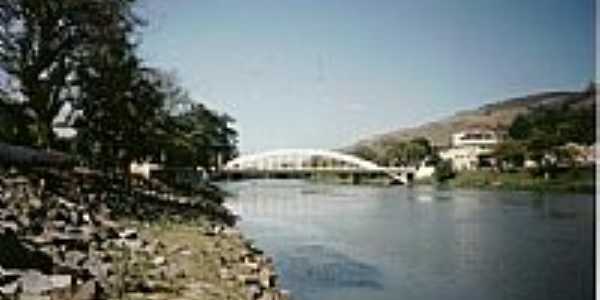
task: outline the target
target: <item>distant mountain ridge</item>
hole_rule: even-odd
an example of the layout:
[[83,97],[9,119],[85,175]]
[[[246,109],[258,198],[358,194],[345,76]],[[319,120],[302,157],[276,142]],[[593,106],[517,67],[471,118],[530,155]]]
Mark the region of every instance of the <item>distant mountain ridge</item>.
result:
[[595,102],[596,88],[594,84],[582,91],[569,91],[547,92],[538,93],[522,97],[518,97],[484,105],[476,109],[460,111],[451,116],[438,121],[429,122],[415,127],[404,128],[364,139],[344,150],[351,150],[359,146],[374,144],[384,139],[403,140],[409,140],[416,137],[424,137],[430,140],[434,146],[443,147],[449,145],[451,134],[468,128],[481,127],[499,131],[508,129],[514,118],[521,114],[525,114],[543,107],[555,107],[565,105],[572,107],[596,109]]

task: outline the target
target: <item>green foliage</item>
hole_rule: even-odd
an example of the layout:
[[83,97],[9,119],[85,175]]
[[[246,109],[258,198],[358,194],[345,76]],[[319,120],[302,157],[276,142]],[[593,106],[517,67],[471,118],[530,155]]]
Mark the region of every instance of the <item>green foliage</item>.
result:
[[592,108],[574,108],[565,104],[561,107],[555,108],[541,108],[530,113],[530,114],[518,116],[514,121],[509,129],[509,135],[512,139],[524,141],[529,141],[533,143],[532,147],[537,148],[560,145],[570,142],[581,144],[589,145],[595,142],[596,135],[595,118],[595,106]]
[[[13,141],[19,143],[32,144],[42,147],[52,147],[54,140],[53,124],[60,110],[77,97],[81,89],[78,71],[91,68],[85,64],[85,59],[97,49],[129,38],[129,34],[139,22],[132,14],[132,0],[113,0],[97,1],[57,0],[40,1],[30,0],[4,0],[0,5],[0,44],[0,69],[7,82],[0,88],[2,96],[1,100],[3,108],[9,107],[15,117],[13,131],[17,131],[16,136],[34,137],[33,139],[23,138]],[[4,138],[15,138],[8,135],[4,131]]]
[[220,114],[211,110],[200,104],[192,104],[185,110],[179,114],[171,117],[172,128],[171,135],[167,140],[167,143],[164,148],[167,159],[166,164],[174,166],[201,166],[208,169],[217,165],[219,157],[223,161],[227,160],[236,155],[237,132],[230,125],[235,120],[226,114]]
[[429,140],[427,138],[423,137],[418,137],[413,139],[409,142],[412,144],[420,145],[424,151],[426,155],[430,155],[433,153],[433,149],[431,144]]
[[[206,166],[215,165],[216,154],[222,154],[224,159],[235,155],[236,133],[229,125],[234,120],[226,115],[221,115],[193,102],[173,77],[144,65],[137,53],[136,33],[143,22],[133,13],[135,0],[106,0],[100,1],[54,0],[43,1],[27,0],[4,0],[0,7],[0,59],[0,76],[4,81],[0,86],[0,141],[42,147],[74,148],[77,154],[90,164],[103,169],[128,168],[130,161],[152,158],[159,160],[165,156],[173,165]],[[60,110],[71,107],[65,122],[74,124],[78,133],[73,145],[56,141],[53,130],[54,124]]]
[[505,169],[518,168],[523,167],[524,162],[527,151],[526,146],[524,143],[517,141],[509,140],[500,143],[496,145],[493,151],[492,155],[496,158],[498,165],[501,169]]
[[[573,143],[584,145],[590,145],[594,143],[596,138],[595,114],[596,110],[595,104],[590,107],[578,107],[570,104],[571,101],[567,101],[559,107],[540,107],[528,114],[518,116],[511,125],[508,132],[510,137],[513,141],[506,142],[499,145],[495,152],[496,157],[502,162],[514,165],[523,159],[519,152],[523,153],[526,157],[537,162],[538,168],[532,171],[536,174],[552,175],[556,168],[556,164],[560,162],[574,166],[575,151],[564,149],[565,144]],[[595,96],[595,86],[591,85],[588,89],[573,98],[573,101],[578,97],[586,98]],[[546,159],[549,157],[557,158],[552,160]]]
[[432,154],[432,148],[429,141],[424,138],[416,138],[408,142],[399,140],[389,139],[385,139],[374,145],[361,145],[352,153],[364,159],[372,161],[381,165],[416,165]]
[[439,160],[435,168],[434,176],[437,182],[444,182],[454,177],[456,175],[455,174],[452,167],[452,162],[449,160]]
[[378,155],[376,151],[374,150],[372,146],[367,145],[363,144],[359,144],[359,145],[354,148],[356,149],[353,149],[352,154],[369,161],[377,162],[378,160]]
[[516,140],[523,140],[529,137],[532,127],[531,121],[527,117],[523,115],[518,115],[515,119],[510,127],[508,132],[510,137]]
[[572,168],[558,173],[552,178],[546,179],[530,172],[523,171],[506,173],[507,172],[495,172],[487,170],[467,171],[458,173],[449,183],[454,187],[487,188],[515,190],[531,190],[543,192],[548,191],[562,191],[591,193],[595,192],[595,168]]

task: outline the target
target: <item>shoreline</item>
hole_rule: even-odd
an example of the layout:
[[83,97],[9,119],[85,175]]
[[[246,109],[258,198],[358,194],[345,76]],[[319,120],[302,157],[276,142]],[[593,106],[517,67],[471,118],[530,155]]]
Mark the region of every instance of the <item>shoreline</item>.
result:
[[568,172],[554,178],[546,179],[539,177],[535,177],[527,172],[502,173],[487,171],[472,171],[460,173],[443,184],[455,188],[473,188],[489,190],[508,191],[526,191],[544,193],[544,192],[586,194],[595,194],[595,170],[589,170],[583,169]]
[[129,188],[99,173],[74,170],[42,169],[13,170],[0,170],[0,298],[14,300],[36,298],[48,300],[145,299],[164,300],[227,299],[290,300],[289,292],[279,289],[273,262],[235,227],[235,218],[229,209],[224,206],[219,190],[209,185],[195,190],[191,196],[181,196],[181,193],[157,182],[137,182],[134,188]]
[[[291,298],[288,292],[279,288],[277,282],[277,275],[272,259],[245,237],[235,225],[216,224],[208,222],[199,225],[191,223],[146,224],[140,226],[141,237],[159,241],[166,245],[166,253],[165,260],[179,267],[184,275],[179,278],[177,284],[182,285],[180,289],[169,293],[155,293],[152,299],[172,299],[183,300],[206,299],[235,299],[286,300]],[[145,299],[149,294],[131,294],[131,299]]]

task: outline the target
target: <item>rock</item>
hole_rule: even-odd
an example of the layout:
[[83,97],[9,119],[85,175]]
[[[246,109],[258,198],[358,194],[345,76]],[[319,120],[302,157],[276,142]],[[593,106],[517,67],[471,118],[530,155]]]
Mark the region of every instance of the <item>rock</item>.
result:
[[46,295],[37,295],[23,294],[25,295],[20,295],[18,298],[18,300],[53,300],[50,296]]
[[42,203],[41,199],[40,199],[36,197],[30,197],[29,199],[29,203],[30,207],[37,210],[37,209],[41,209],[43,207],[43,203]]
[[81,219],[79,213],[75,211],[70,211],[69,214],[69,220],[70,224],[77,225],[75,226],[80,225],[81,221]]
[[115,241],[116,246],[122,248],[127,248],[133,250],[137,250],[142,249],[143,245],[143,241],[142,241],[138,239],[120,239]]
[[[40,182],[40,174],[8,180],[8,186],[0,175],[0,262],[4,267],[21,268],[17,275],[0,268],[0,299],[16,299],[16,294],[22,294],[20,299],[39,300],[91,300],[106,295],[113,295],[116,289],[151,292],[158,291],[173,292],[173,288],[187,275],[184,266],[177,264],[179,257],[200,254],[215,257],[220,268],[218,274],[223,284],[237,291],[241,288],[247,289],[249,299],[257,299],[279,295],[274,288],[275,282],[275,273],[262,270],[267,265],[256,246],[246,244],[239,231],[216,221],[202,228],[205,234],[215,237],[207,239],[207,247],[198,249],[182,246],[171,250],[159,241],[144,241],[136,228],[123,228],[112,218],[126,213],[143,224],[162,214],[176,213],[184,209],[186,213],[177,215],[183,219],[197,211],[223,213],[228,212],[217,205],[211,206],[202,201],[194,202],[186,198],[168,199],[168,193],[143,193],[143,197],[134,197],[124,193],[115,199],[113,192],[121,188],[118,183],[110,183],[97,192],[98,184],[89,179],[103,175],[91,174],[74,177],[66,171],[53,170],[44,175],[49,180],[34,187],[31,182]],[[151,294],[141,296],[145,299],[152,298]],[[16,253],[7,259],[5,253]],[[216,288],[216,287],[203,287],[208,291]],[[9,262],[18,261],[14,266]]]
[[224,280],[233,280],[235,277],[231,271],[230,269],[226,268],[221,268],[219,274],[221,279]]
[[241,232],[237,229],[229,227],[228,227],[223,230],[223,234],[227,236],[241,236]]
[[105,281],[108,277],[111,271],[111,264],[109,263],[102,262],[101,258],[97,256],[95,257],[93,256],[86,260],[86,261],[82,267],[85,270],[95,278],[100,281]]
[[19,280],[22,288],[23,294],[30,295],[55,295],[56,300],[70,296],[70,292],[72,287],[72,277],[69,275],[45,275],[35,270],[29,270],[21,274],[23,275]]
[[21,274],[23,276],[18,280],[21,282],[24,295],[25,294],[36,295],[40,295],[48,292],[52,290],[53,284],[48,277],[44,275],[38,271],[33,270],[29,270]]
[[128,228],[119,233],[119,237],[123,239],[135,239],[138,237],[138,233],[136,229]]
[[247,287],[246,294],[246,299],[251,300],[256,300],[260,296],[261,290],[260,286],[256,284],[251,284]]
[[50,294],[53,299],[65,299],[69,298],[72,294],[73,288],[73,278],[69,275],[50,275],[49,277],[52,287]]
[[259,300],[279,300],[279,294],[276,292],[269,290],[264,290]]
[[97,299],[100,293],[100,289],[98,284],[99,283],[93,280],[91,280],[86,282],[82,285],[78,287],[76,291],[71,300],[92,300]]
[[87,223],[85,224],[90,224],[92,221],[92,219],[89,213],[84,213],[82,216],[83,222]]
[[70,201],[69,201],[62,197],[56,197],[57,201],[58,204],[63,207],[70,210],[73,209],[75,209],[76,205]]
[[260,267],[260,264],[257,262],[249,261],[245,261],[243,265],[244,267],[252,272],[257,271],[259,271]]
[[152,261],[152,263],[156,266],[161,266],[166,264],[166,260],[165,257],[161,256],[156,256]]
[[183,267],[182,266],[174,265],[169,265],[168,269],[167,270],[167,277],[174,279],[179,278],[179,279],[184,278],[187,276],[187,275]]
[[239,282],[240,282],[247,285],[255,284],[259,284],[260,281],[258,275],[254,274],[238,274],[237,277]]
[[[18,293],[19,293],[21,289],[21,285],[20,282],[15,279],[15,280],[11,281],[13,282],[0,284],[0,299],[5,299],[1,297],[16,297]],[[11,299],[13,298],[8,298]]]
[[139,291],[145,292],[146,293],[167,292],[171,291],[171,287],[166,283],[162,281],[156,280],[143,280],[139,285],[138,287]]
[[16,222],[12,221],[0,221],[0,233],[4,233],[9,232],[16,233],[18,232],[20,227],[19,226]]
[[52,222],[51,223],[53,228],[57,230],[61,230],[65,229],[67,224],[66,223],[64,220],[56,220]]
[[265,288],[271,288],[275,286],[276,276],[274,272],[268,268],[264,268],[260,270],[259,276],[260,284]]

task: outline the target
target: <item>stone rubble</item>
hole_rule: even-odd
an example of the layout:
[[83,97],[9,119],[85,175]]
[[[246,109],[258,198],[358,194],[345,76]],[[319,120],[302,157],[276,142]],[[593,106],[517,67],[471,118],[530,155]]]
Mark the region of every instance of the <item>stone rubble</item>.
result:
[[[27,176],[16,171],[4,172],[0,169],[0,299],[15,299],[84,300],[118,298],[127,293],[146,293],[172,291],[178,288],[174,282],[187,276],[180,267],[171,262],[172,255],[191,255],[191,249],[177,249],[171,253],[161,241],[142,239],[137,228],[120,226],[119,218],[143,220],[156,220],[161,216],[170,215],[182,220],[202,214],[212,216],[212,227],[199,229],[207,236],[214,236],[217,244],[220,237],[234,237],[242,239],[241,234],[230,226],[235,218],[219,203],[205,202],[195,202],[184,197],[165,197],[170,191],[154,181],[146,189],[162,190],[158,192],[135,192],[137,187],[128,192],[119,192],[119,185],[91,172],[69,172],[57,170],[29,171]],[[241,249],[226,249],[220,259],[221,268],[218,276],[225,281],[246,286],[248,300],[289,299],[289,294],[278,289],[273,264],[248,240]]]

